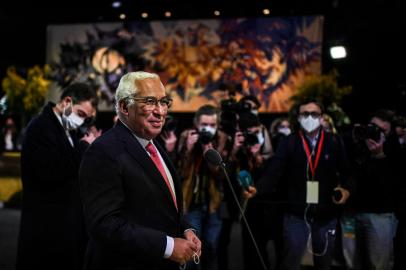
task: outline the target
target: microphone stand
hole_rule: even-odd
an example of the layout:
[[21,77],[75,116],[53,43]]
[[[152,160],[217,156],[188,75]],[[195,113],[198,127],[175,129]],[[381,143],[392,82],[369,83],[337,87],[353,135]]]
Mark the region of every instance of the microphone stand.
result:
[[230,179],[226,170],[226,164],[222,161],[221,160],[220,167],[221,167],[226,178],[231,191],[235,201],[239,209],[242,218],[251,238],[261,263],[264,270],[268,270],[266,266],[255,239],[253,235],[250,227],[247,221],[243,210],[240,204],[237,196],[234,190]]

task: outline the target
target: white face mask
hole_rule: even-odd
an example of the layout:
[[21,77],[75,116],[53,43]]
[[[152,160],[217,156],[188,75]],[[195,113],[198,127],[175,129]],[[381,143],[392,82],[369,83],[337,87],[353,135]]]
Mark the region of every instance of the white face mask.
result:
[[310,133],[311,132],[315,130],[320,126],[320,122],[319,118],[314,118],[310,115],[306,117],[301,117],[299,118],[299,122],[301,126],[305,131]]
[[279,128],[278,131],[280,133],[286,136],[287,136],[291,133],[291,129],[287,127],[282,127],[284,128]]
[[65,130],[74,130],[78,128],[83,124],[84,120],[84,119],[80,117],[70,109],[71,112],[67,117],[66,112],[66,108],[64,108],[62,115],[62,123]]
[[198,131],[199,129],[199,133],[200,132],[204,131],[209,133],[213,136],[214,136],[216,132],[216,128],[210,126],[202,125],[204,126],[199,126]]
[[265,140],[264,138],[264,134],[263,136],[262,132],[260,132],[256,134],[258,141],[259,144],[262,145],[263,145]]

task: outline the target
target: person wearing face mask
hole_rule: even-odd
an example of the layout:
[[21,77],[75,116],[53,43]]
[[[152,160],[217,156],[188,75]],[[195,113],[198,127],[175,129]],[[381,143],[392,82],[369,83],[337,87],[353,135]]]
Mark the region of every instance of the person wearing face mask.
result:
[[396,195],[398,190],[400,173],[399,169],[404,167],[398,154],[400,149],[399,142],[393,130],[392,124],[394,113],[388,110],[381,109],[373,113],[366,128],[367,132],[362,136],[357,135],[356,129],[354,127],[352,140],[347,143],[351,164],[356,178],[357,188],[353,198],[353,205],[355,217],[355,246],[354,269],[391,269],[392,261],[394,229],[395,229],[395,217]]
[[314,100],[306,100],[299,104],[297,108],[298,118],[298,128],[291,134],[280,141],[277,151],[265,169],[254,191],[246,192],[245,196],[249,198],[255,195],[271,200],[276,190],[284,195],[283,235],[283,252],[281,260],[281,269],[299,269],[304,253],[309,249],[313,257],[315,269],[330,269],[334,247],[336,227],[341,205],[345,203],[354,189],[354,185],[346,152],[343,143],[340,138],[324,131],[320,124],[320,118],[323,112],[323,106]]
[[274,120],[273,121],[270,127],[270,133],[272,140],[272,145],[275,151],[277,149],[279,142],[282,138],[291,134],[290,122],[289,122],[288,118],[284,117],[281,117]]
[[180,136],[178,150],[179,162],[178,166],[180,175],[182,179],[182,188],[184,196],[184,211],[186,219],[196,228],[199,236],[202,236],[203,247],[202,264],[202,269],[215,269],[217,252],[218,240],[221,227],[221,220],[219,214],[219,209],[223,194],[222,179],[223,175],[219,168],[208,163],[203,156],[204,152],[212,148],[216,149],[219,153],[223,152],[227,138],[226,134],[218,129],[219,119],[219,112],[216,107],[209,105],[204,105],[197,110],[194,116],[194,128],[184,130]]
[[[252,180],[251,186],[255,186],[267,161],[271,158],[273,151],[270,137],[267,130],[261,122],[258,116],[249,112],[239,114],[238,126],[240,131],[238,132],[231,151],[231,155],[227,164],[229,168],[235,168],[237,175],[237,179],[243,177],[246,171]],[[245,203],[245,215],[255,240],[267,267],[270,266],[267,254],[267,244],[271,237],[270,233],[273,229],[274,220],[271,217],[272,213],[263,207],[265,206],[255,198]],[[242,240],[243,262],[244,269],[259,270],[264,268],[258,258],[255,247],[245,224],[242,221]],[[230,200],[229,204],[232,205],[236,203]],[[238,141],[238,137],[242,137],[242,142]],[[250,189],[250,186],[242,188]]]
[[86,118],[94,116],[96,112],[97,98],[95,91],[86,84],[80,83],[73,83],[64,89],[59,102],[56,104],[49,102],[38,116],[31,120],[26,129],[22,145],[21,160],[21,173],[23,188],[23,194],[21,218],[18,245],[16,269],[82,269],[87,238],[83,223],[81,202],[79,197],[78,178],[78,172],[82,154],[87,147],[95,138],[95,134],[87,134],[79,142],[76,132]]

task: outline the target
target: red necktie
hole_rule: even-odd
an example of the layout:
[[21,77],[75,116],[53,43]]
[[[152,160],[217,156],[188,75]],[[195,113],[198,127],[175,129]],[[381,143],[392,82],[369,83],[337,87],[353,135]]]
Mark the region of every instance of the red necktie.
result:
[[178,210],[176,199],[170,184],[163,165],[160,159],[157,151],[155,147],[152,143],[148,143],[146,147],[145,147],[151,158],[160,172],[163,177],[170,192],[176,208]]

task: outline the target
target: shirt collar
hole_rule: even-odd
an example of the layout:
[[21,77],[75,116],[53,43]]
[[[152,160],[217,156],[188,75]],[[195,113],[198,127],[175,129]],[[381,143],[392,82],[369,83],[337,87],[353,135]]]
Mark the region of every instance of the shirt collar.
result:
[[140,137],[135,134],[124,122],[119,119],[118,121],[120,121],[133,135],[137,140],[143,147],[145,149],[148,144],[149,143],[153,144],[153,141],[152,140],[148,140]]
[[320,129],[315,136],[313,138],[306,133],[305,134],[306,137],[311,144],[311,145],[313,149],[316,145],[320,134]]

